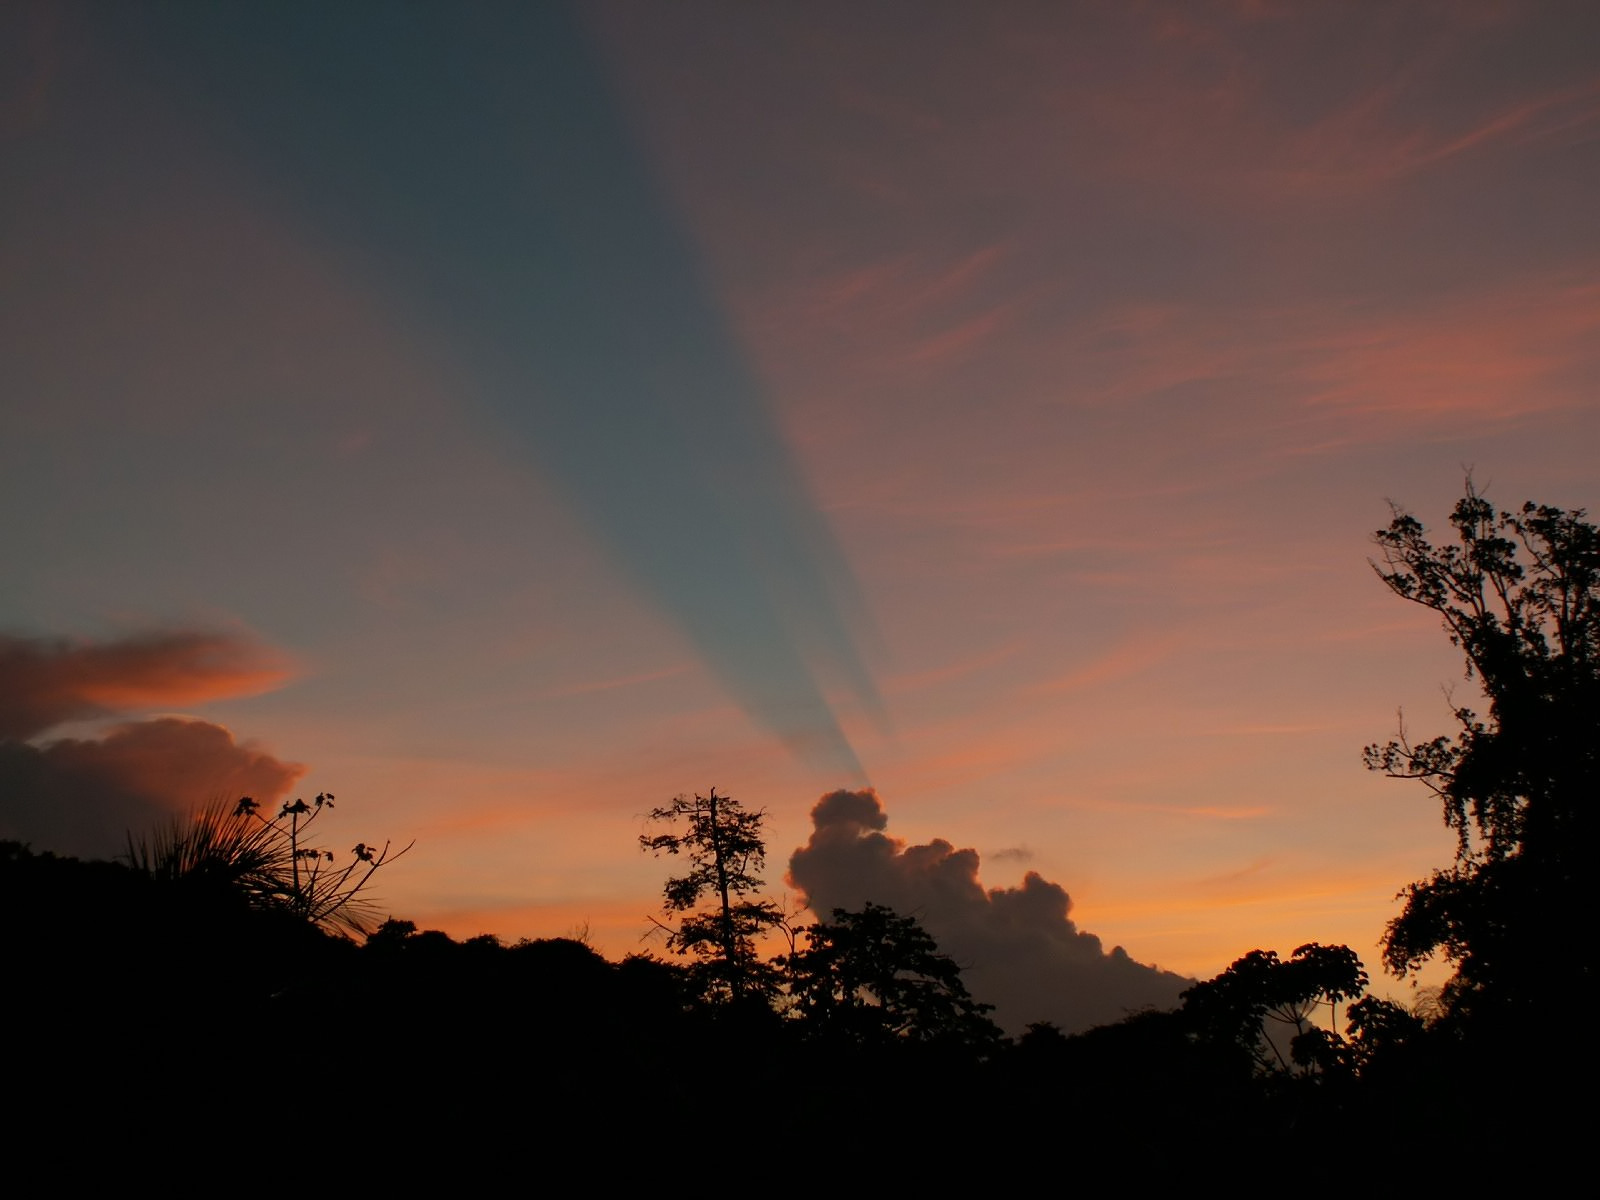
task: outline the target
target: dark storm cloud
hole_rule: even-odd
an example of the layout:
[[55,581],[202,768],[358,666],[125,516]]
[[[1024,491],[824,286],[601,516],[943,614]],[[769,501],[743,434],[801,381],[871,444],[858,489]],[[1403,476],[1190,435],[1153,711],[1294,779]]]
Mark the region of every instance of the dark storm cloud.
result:
[[95,740],[64,739],[40,746],[19,742],[0,742],[0,838],[22,841],[40,849],[81,856],[109,857],[125,850],[127,833],[144,830],[168,815],[192,811],[212,801],[250,795],[265,803],[278,799],[305,773],[301,765],[284,762],[259,749],[237,743],[228,729],[208,722],[170,717],[124,724]]
[[1009,1032],[1018,1033],[1030,1022],[1049,1020],[1068,1032],[1119,1020],[1129,1012],[1147,1007],[1176,1007],[1179,992],[1193,981],[1134,961],[1119,946],[1106,953],[1099,938],[1078,928],[1070,918],[1071,899],[1063,888],[1029,871],[1020,887],[985,890],[979,878],[979,855],[972,849],[957,849],[942,839],[911,846],[886,834],[887,815],[874,790],[834,792],[821,798],[812,810],[814,828],[807,845],[793,851],[787,878],[804,895],[811,911],[825,915],[835,908],[855,909],[870,901],[918,916],[946,953],[962,964],[967,985],[978,999],[996,1005],[995,1019]]
[[120,48],[137,47],[155,85],[213,124],[217,144],[249,160],[246,169],[310,239],[337,252],[468,367],[476,395],[507,439],[557,481],[643,593],[678,624],[745,710],[814,763],[861,777],[861,767],[823,691],[823,679],[842,685],[876,718],[882,707],[851,632],[861,618],[854,582],[700,270],[697,256],[639,155],[575,16],[560,4],[362,6],[284,4],[111,10],[103,19]]
[[286,672],[280,659],[258,643],[224,633],[170,632],[97,642],[37,639],[0,635],[0,740],[26,740],[62,723],[136,708],[184,703],[263,690],[282,680]]

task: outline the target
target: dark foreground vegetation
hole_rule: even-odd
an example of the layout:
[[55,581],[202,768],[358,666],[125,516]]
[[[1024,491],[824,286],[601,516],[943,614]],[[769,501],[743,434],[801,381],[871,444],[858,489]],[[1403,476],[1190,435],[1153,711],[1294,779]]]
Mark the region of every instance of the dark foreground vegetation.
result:
[[1595,1051],[1583,1012],[1596,975],[1587,913],[1600,737],[1600,539],[1583,514],[1535,506],[1499,514],[1470,489],[1452,516],[1457,543],[1436,548],[1404,513],[1379,535],[1381,579],[1398,595],[1438,611],[1488,701],[1486,713],[1459,708],[1455,735],[1368,748],[1370,767],[1431,786],[1457,839],[1455,863],[1402,891],[1403,909],[1385,934],[1385,967],[1401,974],[1440,954],[1456,971],[1433,1005],[1415,1011],[1367,994],[1368,972],[1349,948],[1307,944],[1286,955],[1257,950],[1184,994],[1182,1006],[1069,1036],[1045,1024],[1007,1040],[915,919],[872,904],[804,927],[762,895],[762,815],[715,791],[657,809],[641,845],[680,867],[665,888],[662,926],[672,955],[607,961],[577,939],[458,940],[393,919],[372,927],[364,889],[390,852],[360,844],[342,861],[306,841],[327,796],[265,816],[246,800],[132,847],[125,862],[84,862],[0,845],[12,1144],[78,1173],[113,1153],[215,1173],[238,1189],[255,1177],[348,1179],[492,1175],[509,1161],[524,1181],[567,1169],[592,1182],[626,1173],[744,1188],[763,1176],[805,1187],[869,1178],[1015,1186],[1045,1178],[1121,1187],[1142,1176],[1212,1176],[1241,1191],[1266,1191],[1295,1178],[1318,1190],[1504,1173],[1551,1179],[1585,1154],[1594,1114]]

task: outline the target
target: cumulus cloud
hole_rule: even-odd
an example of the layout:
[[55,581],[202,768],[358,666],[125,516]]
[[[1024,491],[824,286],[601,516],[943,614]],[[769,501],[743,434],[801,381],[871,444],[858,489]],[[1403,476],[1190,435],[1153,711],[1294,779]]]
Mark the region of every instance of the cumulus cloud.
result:
[[266,691],[280,683],[289,673],[280,657],[258,643],[226,633],[172,632],[100,642],[32,639],[0,635],[0,740],[28,740],[64,722],[148,707],[192,703],[207,699]]
[[107,857],[125,850],[126,831],[146,829],[169,814],[191,811],[217,799],[250,795],[265,802],[280,798],[306,770],[302,765],[284,762],[257,747],[237,743],[229,729],[209,722],[169,717],[123,724],[96,740],[63,739],[41,746],[0,741],[0,837],[28,842],[37,848],[88,857]]
[[101,858],[123,851],[127,831],[144,829],[171,813],[189,811],[213,800],[248,794],[267,802],[284,795],[305,770],[249,743],[240,744],[226,727],[201,720],[169,717],[121,723],[97,738],[38,741],[39,735],[64,722],[139,708],[258,691],[275,685],[286,673],[278,657],[259,645],[227,634],[171,633],[97,643],[35,640],[0,635],[0,838],[20,840],[45,850]]
[[1078,928],[1070,918],[1071,898],[1061,886],[1029,871],[1020,887],[985,889],[979,878],[980,857],[973,849],[957,849],[942,839],[911,846],[886,834],[888,816],[874,790],[838,791],[823,796],[812,809],[813,829],[809,842],[791,855],[788,878],[814,912],[826,916],[835,908],[856,909],[871,901],[918,917],[944,950],[964,967],[964,979],[976,998],[996,1006],[994,1017],[1008,1032],[1019,1033],[1030,1022],[1047,1020],[1070,1032],[1117,1020],[1144,1007],[1172,1007],[1191,980],[1132,960],[1120,946],[1106,953],[1099,938]]

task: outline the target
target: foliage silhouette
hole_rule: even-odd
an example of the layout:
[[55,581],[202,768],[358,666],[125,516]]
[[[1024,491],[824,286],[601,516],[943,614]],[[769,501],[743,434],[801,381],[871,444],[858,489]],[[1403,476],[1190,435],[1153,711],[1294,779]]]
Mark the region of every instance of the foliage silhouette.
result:
[[142,836],[129,835],[127,861],[148,877],[193,888],[222,888],[236,890],[258,907],[284,910],[332,932],[364,937],[375,924],[379,912],[365,894],[375,872],[411,850],[413,843],[396,852],[358,842],[342,867],[332,850],[304,845],[305,832],[334,804],[334,795],[320,792],[310,804],[302,799],[284,803],[275,819],[266,818],[254,798],[244,797],[231,806],[217,802],[187,818],[175,818],[165,826]]
[[1458,544],[1433,546],[1418,520],[1397,509],[1388,528],[1375,534],[1383,558],[1373,569],[1394,594],[1437,612],[1489,703],[1486,717],[1465,706],[1454,709],[1458,732],[1416,744],[1405,735],[1364,751],[1368,769],[1423,782],[1442,800],[1445,822],[1457,837],[1456,862],[1403,890],[1404,908],[1385,931],[1385,964],[1402,975],[1439,952],[1458,969],[1445,995],[1445,1008],[1455,1017],[1500,1013],[1573,993],[1594,982],[1594,954],[1586,920],[1600,770],[1600,534],[1583,512],[1527,503],[1516,513],[1495,510],[1469,481],[1450,517]]
[[779,983],[774,968],[760,957],[758,939],[784,925],[785,913],[776,903],[759,897],[766,852],[762,833],[765,811],[748,812],[730,796],[720,796],[714,787],[707,796],[681,796],[649,813],[648,820],[672,825],[671,832],[640,835],[640,849],[656,854],[687,855],[689,872],[669,878],[664,888],[664,912],[678,915],[676,928],[657,922],[667,932],[669,948],[696,957],[696,974],[707,997],[738,1000],[758,996],[771,999]]
[[[1182,993],[1183,1011],[1203,1037],[1241,1050],[1261,1073],[1292,1073],[1314,1069],[1328,1037],[1338,1038],[1313,1024],[1315,1010],[1325,1004],[1329,1006],[1330,1025],[1335,1024],[1337,1002],[1355,1000],[1364,994],[1369,979],[1360,960],[1347,946],[1310,943],[1298,947],[1287,961],[1272,950],[1254,950],[1237,960],[1214,979],[1196,984]],[[1292,1038],[1288,1057],[1273,1036],[1274,1028]]]
[[834,909],[831,920],[805,929],[806,947],[788,957],[792,1012],[814,1036],[861,1045],[901,1041],[992,1047],[1000,1041],[999,1029],[984,1015],[992,1006],[974,1002],[960,978],[960,967],[944,953],[916,919],[870,903],[858,912]]

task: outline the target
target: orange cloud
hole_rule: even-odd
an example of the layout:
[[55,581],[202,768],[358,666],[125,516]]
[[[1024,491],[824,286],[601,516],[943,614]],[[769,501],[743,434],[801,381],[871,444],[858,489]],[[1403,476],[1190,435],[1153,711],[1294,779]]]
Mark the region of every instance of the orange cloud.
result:
[[1587,388],[1562,376],[1586,358],[1600,329],[1600,286],[1568,279],[1534,279],[1415,314],[1395,314],[1330,331],[1324,338],[1301,336],[1302,379],[1318,386],[1308,398],[1308,403],[1341,407],[1359,413],[1410,416],[1430,422],[1447,415],[1500,424],[1550,410],[1590,403]]
[[891,694],[916,692],[961,680],[1017,657],[1023,648],[1020,643],[1013,642],[992,650],[986,650],[937,667],[894,677],[887,682],[885,690]]
[[281,656],[258,644],[226,633],[179,632],[132,637],[107,642],[42,640],[0,636],[0,739],[26,740],[67,721],[134,709],[192,703],[225,696],[254,694],[276,688],[290,674]]
[[1034,685],[1033,692],[1057,692],[1083,689],[1108,683],[1140,673],[1173,656],[1182,644],[1182,638],[1169,634],[1154,634],[1126,642],[1057,678]]

